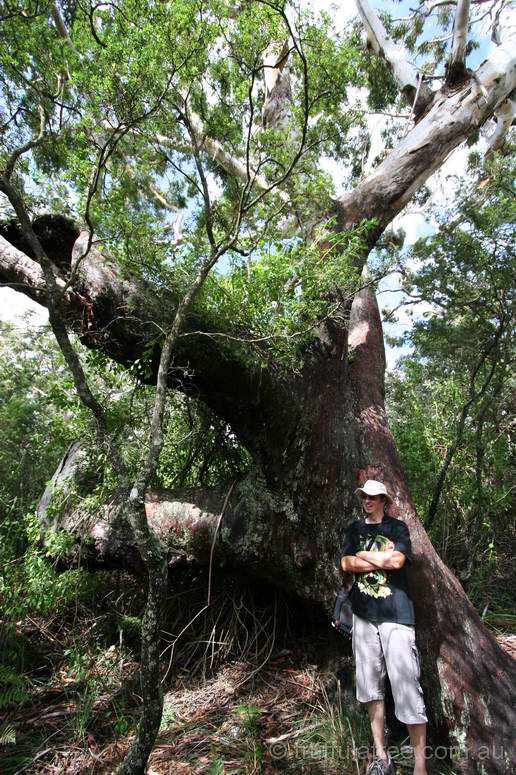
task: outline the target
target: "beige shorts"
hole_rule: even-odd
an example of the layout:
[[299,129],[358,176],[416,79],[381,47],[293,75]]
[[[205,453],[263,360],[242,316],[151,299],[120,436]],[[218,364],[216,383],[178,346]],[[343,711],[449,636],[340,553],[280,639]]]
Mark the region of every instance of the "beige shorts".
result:
[[376,624],[362,619],[354,615],[352,640],[356,669],[356,692],[357,700],[363,703],[383,698],[386,672],[390,682],[395,705],[395,715],[404,724],[415,724],[427,722],[425,706],[420,681],[420,670],[419,657],[415,641],[415,627],[389,622]]

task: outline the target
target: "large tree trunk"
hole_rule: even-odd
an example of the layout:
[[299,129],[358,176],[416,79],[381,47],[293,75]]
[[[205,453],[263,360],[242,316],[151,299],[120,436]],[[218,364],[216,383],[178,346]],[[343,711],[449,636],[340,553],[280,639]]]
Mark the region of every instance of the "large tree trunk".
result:
[[[375,298],[369,290],[362,290],[353,301],[349,331],[329,324],[321,333],[301,373],[282,388],[289,401],[275,403],[266,423],[244,422],[245,428],[258,427],[254,437],[255,469],[233,488],[220,524],[219,519],[231,482],[213,488],[150,492],[147,496],[147,513],[151,527],[168,546],[170,563],[207,563],[214,540],[216,562],[237,567],[329,611],[339,582],[339,546],[343,530],[357,508],[352,491],[368,476],[384,479],[395,497],[397,515],[409,524],[415,554],[410,578],[417,619],[417,637],[422,657],[424,689],[429,708],[434,741],[451,746],[463,772],[507,773],[514,764],[512,712],[515,666],[480,620],[454,575],[443,565],[416,516],[385,415],[383,377],[385,363],[381,325]],[[105,514],[88,515],[71,509],[54,526],[84,534],[86,528],[94,542],[81,548],[81,556],[96,562],[143,570],[127,526]],[[91,478],[85,476],[79,448],[74,446],[56,474],[61,486],[68,475],[78,478],[81,487],[91,487]],[[39,507],[44,523],[49,491]]]

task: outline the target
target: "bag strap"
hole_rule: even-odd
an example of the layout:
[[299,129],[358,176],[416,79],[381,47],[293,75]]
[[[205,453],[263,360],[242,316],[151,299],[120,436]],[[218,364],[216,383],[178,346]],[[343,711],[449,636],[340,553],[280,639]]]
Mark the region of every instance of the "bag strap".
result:
[[366,545],[365,550],[365,551],[369,551],[375,540],[376,536],[372,535],[373,536],[370,536],[369,540]]

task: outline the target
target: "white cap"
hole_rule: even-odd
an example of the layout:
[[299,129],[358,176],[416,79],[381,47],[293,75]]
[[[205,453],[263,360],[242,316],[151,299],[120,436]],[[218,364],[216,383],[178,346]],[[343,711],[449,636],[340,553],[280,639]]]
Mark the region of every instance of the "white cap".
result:
[[381,495],[385,496],[388,501],[392,503],[392,498],[387,492],[385,485],[381,482],[376,480],[367,480],[363,485],[355,490],[355,494],[372,495]]

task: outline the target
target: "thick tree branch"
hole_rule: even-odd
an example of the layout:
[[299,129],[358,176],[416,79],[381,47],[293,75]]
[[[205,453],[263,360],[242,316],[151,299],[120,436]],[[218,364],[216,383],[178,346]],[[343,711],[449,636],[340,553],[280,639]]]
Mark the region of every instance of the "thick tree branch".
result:
[[[15,247],[0,235],[0,277],[2,281],[2,286],[11,288],[22,292],[38,303],[46,306],[47,300],[47,293],[42,270],[38,263],[30,258],[26,254]],[[71,290],[66,295],[66,303],[78,310],[80,309],[80,301]],[[65,283],[62,278],[56,276],[56,283],[59,289],[63,290]]]
[[419,188],[443,162],[451,151],[485,123],[516,88],[516,4],[513,0],[501,13],[499,32],[501,42],[480,66],[470,81],[461,90],[450,93],[446,88],[437,93],[432,106],[416,125],[377,168],[354,191],[344,195],[337,204],[341,228],[349,228],[361,218],[375,218],[377,225],[371,237],[372,242],[404,207]]
[[49,11],[59,35],[71,48],[74,48],[73,44],[70,38],[63,18],[55,2],[51,2],[49,5]]
[[357,8],[367,31],[368,41],[375,52],[386,61],[392,71],[395,78],[406,101],[412,107],[416,118],[422,113],[431,102],[433,95],[432,91],[424,81],[420,73],[411,61],[409,53],[404,47],[396,43],[390,38],[376,12],[367,0],[355,0]]
[[[156,378],[163,330],[168,330],[179,302],[178,293],[166,288],[158,288],[136,275],[121,275],[106,251],[94,244],[86,257],[82,260],[74,285],[60,301],[60,312],[70,327],[87,347],[101,350],[122,365],[129,366],[139,359],[143,359],[147,368],[142,380],[154,385]],[[261,366],[266,351],[259,356],[262,346],[260,342],[247,343],[237,336],[234,340],[209,334],[236,334],[230,322],[219,321],[217,329],[199,314],[190,312],[187,317],[185,331],[175,344],[172,367],[168,375],[168,385],[204,400],[216,414],[225,419],[247,444],[259,438],[268,414],[284,399],[284,384],[274,376],[274,372]],[[0,282],[26,294],[39,303],[48,304],[41,268],[25,243],[13,247],[11,231],[0,242]],[[45,250],[52,252],[54,267],[59,259],[59,282],[61,287],[76,257],[83,254],[89,236],[83,231],[78,238],[71,232],[68,220],[56,218],[45,220]],[[75,238],[77,240],[70,255],[68,251]],[[62,235],[65,225],[67,230],[65,239]]]
[[447,82],[452,83],[465,76],[466,72],[465,63],[465,59],[470,7],[470,0],[458,0],[455,14],[453,32],[453,40],[450,55],[447,66]]
[[[262,579],[284,578],[283,591],[296,593],[306,563],[307,540],[286,517],[284,507],[279,500],[272,499],[261,478],[250,474],[239,482],[208,487],[184,487],[173,490],[158,489],[150,490],[145,494],[145,511],[150,530],[167,550],[170,565],[193,563],[200,565],[207,564],[212,554],[216,563],[224,563]],[[74,442],[67,450],[38,505],[38,517],[43,528],[53,532],[64,530],[77,539],[82,561],[95,566],[126,569],[134,573],[144,573],[145,569],[127,521],[109,505],[89,512],[81,507],[81,498],[68,497],[74,491],[86,494],[85,487],[91,488],[94,480],[87,454],[80,442]]]
[[505,93],[499,97],[496,108],[505,98],[509,97],[516,85],[515,81],[516,59],[516,0],[507,0],[498,13],[492,37],[497,46],[475,72],[475,77],[481,88],[487,101],[491,89],[499,91],[500,87]]

